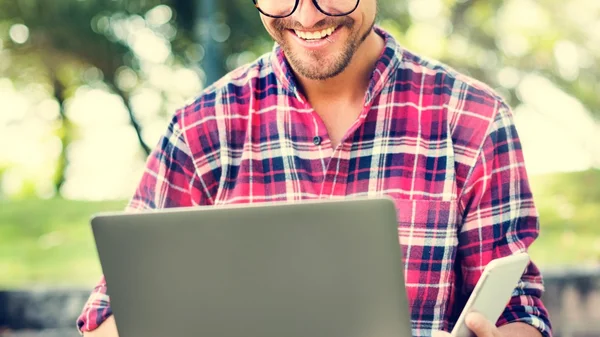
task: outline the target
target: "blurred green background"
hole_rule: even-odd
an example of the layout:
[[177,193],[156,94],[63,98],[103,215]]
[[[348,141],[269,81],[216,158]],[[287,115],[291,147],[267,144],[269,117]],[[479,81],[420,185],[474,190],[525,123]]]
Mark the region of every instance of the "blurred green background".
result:
[[[148,153],[166,127],[169,115],[218,77],[268,51],[273,47],[250,0],[128,0],[0,0],[0,288],[13,289],[40,286],[92,286],[101,274],[88,222],[93,212],[122,209],[132,193]],[[441,61],[494,87],[512,104],[541,218],[542,233],[530,252],[541,267],[600,265],[600,0],[486,0],[379,0],[380,12],[379,24],[390,31],[407,49]]]

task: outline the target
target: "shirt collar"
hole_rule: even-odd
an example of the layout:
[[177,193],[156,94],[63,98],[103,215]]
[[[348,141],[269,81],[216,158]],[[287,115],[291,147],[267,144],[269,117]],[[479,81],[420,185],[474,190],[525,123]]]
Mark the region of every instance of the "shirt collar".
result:
[[[378,95],[391,76],[393,76],[395,70],[399,67],[402,57],[402,48],[392,36],[380,27],[374,25],[374,29],[384,40],[385,46],[374,68],[365,98],[365,105],[369,105],[374,97]],[[293,95],[300,101],[304,103],[304,99],[298,88],[295,77],[286,59],[283,51],[280,46],[276,43],[271,54],[270,60],[274,74],[284,89]]]

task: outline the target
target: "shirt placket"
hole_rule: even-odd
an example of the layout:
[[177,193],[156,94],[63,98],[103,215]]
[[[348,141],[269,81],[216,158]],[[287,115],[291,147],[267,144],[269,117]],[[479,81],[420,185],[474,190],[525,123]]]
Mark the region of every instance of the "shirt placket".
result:
[[352,141],[355,133],[364,123],[371,108],[369,96],[367,94],[366,102],[361,113],[357,119],[347,131],[337,148],[333,149],[332,153],[327,166],[325,168],[323,181],[320,195],[324,198],[338,198],[346,196],[348,183],[349,165],[353,145]]

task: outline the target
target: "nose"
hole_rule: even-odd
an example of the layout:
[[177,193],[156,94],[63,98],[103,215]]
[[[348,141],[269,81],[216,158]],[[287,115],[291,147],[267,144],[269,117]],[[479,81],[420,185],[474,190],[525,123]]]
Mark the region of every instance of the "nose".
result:
[[305,28],[311,28],[317,23],[327,17],[327,16],[318,10],[312,0],[300,0],[298,7],[293,15],[295,20],[301,24]]

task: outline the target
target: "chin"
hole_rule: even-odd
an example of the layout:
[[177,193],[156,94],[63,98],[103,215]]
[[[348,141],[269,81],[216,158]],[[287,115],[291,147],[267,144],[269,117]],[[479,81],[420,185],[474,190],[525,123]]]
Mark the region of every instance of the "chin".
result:
[[297,72],[308,79],[319,80],[330,78],[330,74],[334,73],[334,69],[329,62],[320,61],[313,58],[308,59],[302,58],[302,62],[297,62],[298,58],[293,62],[290,61]]
[[303,69],[299,72],[302,76],[311,80],[326,80],[335,77],[341,72],[337,72],[332,69],[323,69],[323,67],[318,67],[320,68]]

